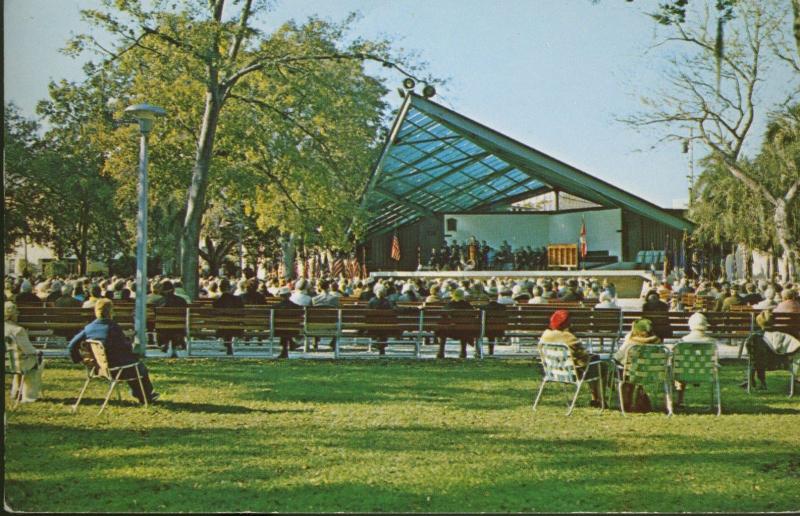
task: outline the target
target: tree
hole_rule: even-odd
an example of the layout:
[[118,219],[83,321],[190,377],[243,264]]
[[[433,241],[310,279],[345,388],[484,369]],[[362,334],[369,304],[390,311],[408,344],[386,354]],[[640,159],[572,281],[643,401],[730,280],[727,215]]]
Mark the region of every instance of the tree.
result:
[[412,69],[403,69],[401,60],[391,57],[386,41],[373,42],[357,39],[347,45],[339,44],[342,29],[320,22],[309,23],[306,27],[313,32],[316,26],[333,37],[329,42],[308,38],[304,46],[284,46],[280,38],[266,35],[256,27],[257,17],[267,11],[267,2],[248,0],[233,2],[218,0],[186,2],[182,9],[168,8],[165,1],[155,0],[149,10],[134,2],[104,0],[105,9],[83,11],[85,17],[117,38],[114,48],[107,49],[90,36],[78,36],[70,42],[68,49],[76,53],[90,46],[107,55],[106,66],[118,61],[130,69],[153,67],[167,73],[162,76],[151,69],[134,77],[135,90],[153,94],[153,77],[164,77],[163,85],[180,80],[179,92],[192,91],[194,100],[178,121],[195,139],[190,178],[188,182],[181,239],[181,268],[184,285],[191,297],[197,297],[198,255],[202,221],[212,170],[218,156],[215,151],[219,131],[229,102],[251,83],[253,78],[273,78],[293,73],[311,73],[322,63],[372,60],[411,76]]
[[[732,14],[725,37],[725,52],[720,55],[716,42],[715,21],[709,9],[694,13],[692,20],[676,18],[667,26],[670,32],[662,43],[676,45],[683,52],[674,56],[666,73],[667,88],[656,95],[642,99],[646,107],[644,112],[629,117],[623,120],[636,127],[656,126],[666,131],[663,141],[677,140],[686,141],[689,127],[694,129],[694,138],[706,147],[715,165],[726,171],[735,182],[745,188],[757,203],[763,202],[772,214],[775,236],[789,264],[794,263],[799,255],[797,238],[791,234],[788,213],[789,206],[795,201],[800,185],[800,176],[790,170],[782,181],[769,180],[765,175],[776,174],[775,168],[753,168],[745,154],[757,117],[765,115],[772,107],[763,105],[760,87],[771,69],[781,66],[788,54],[781,54],[780,36],[793,30],[784,15],[785,2],[772,1],[740,0],[732,4]],[[793,74],[787,95],[791,98],[797,93],[799,74]],[[728,204],[730,213],[737,209]],[[720,77],[719,85],[714,79]]]
[[20,239],[29,238],[33,242],[41,242],[47,232],[47,227],[42,224],[41,211],[43,204],[43,192],[36,186],[33,172],[37,167],[37,154],[41,146],[38,139],[39,125],[35,122],[24,118],[14,104],[6,104],[4,108],[4,253],[11,253]]
[[[23,235],[34,242],[52,247],[57,256],[61,258],[74,254],[78,261],[80,273],[86,274],[89,256],[113,254],[124,248],[124,238],[120,214],[113,202],[116,186],[113,180],[100,174],[102,157],[90,143],[89,105],[72,95],[67,95],[69,102],[61,104],[56,100],[46,104],[41,111],[50,113],[53,126],[42,137],[38,133],[38,125],[21,118],[13,107],[6,106],[5,132],[7,146],[5,208],[7,230],[5,245],[7,252]],[[60,87],[51,84],[51,94],[55,98],[68,91],[75,91],[64,82]],[[69,105],[69,114],[58,109]]]

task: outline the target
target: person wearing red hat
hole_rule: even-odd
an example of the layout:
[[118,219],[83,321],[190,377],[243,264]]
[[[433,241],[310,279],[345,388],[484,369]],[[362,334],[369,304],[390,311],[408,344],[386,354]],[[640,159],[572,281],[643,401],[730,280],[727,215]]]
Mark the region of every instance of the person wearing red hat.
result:
[[[540,338],[540,343],[559,343],[567,345],[569,349],[578,374],[582,375],[587,365],[593,358],[586,350],[580,341],[570,330],[570,313],[566,310],[557,310],[550,316],[549,328],[544,331]],[[590,382],[592,400],[590,406],[597,407],[601,406],[599,387],[599,382]],[[587,379],[594,377],[601,372],[593,368],[587,374]]]

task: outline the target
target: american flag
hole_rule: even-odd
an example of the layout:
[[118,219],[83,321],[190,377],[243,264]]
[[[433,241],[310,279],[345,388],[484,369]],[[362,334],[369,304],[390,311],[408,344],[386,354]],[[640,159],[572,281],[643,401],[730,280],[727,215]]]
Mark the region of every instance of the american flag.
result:
[[348,260],[348,275],[350,279],[354,279],[360,276],[360,265],[358,262],[357,258],[354,257]]
[[391,248],[391,258],[396,261],[400,261],[401,257],[400,248],[400,243],[399,238],[396,231],[393,236]]
[[588,252],[587,242],[586,237],[586,229],[585,220],[582,220],[582,224],[580,232],[580,243],[581,249],[580,247],[581,258],[585,258]]
[[366,247],[362,247],[362,253],[361,268],[362,266],[361,274],[361,278],[364,279],[368,277],[368,273],[366,263]]
[[333,261],[331,272],[332,277],[337,278],[343,274],[344,274],[344,270],[345,266],[344,261],[341,256],[337,255]]

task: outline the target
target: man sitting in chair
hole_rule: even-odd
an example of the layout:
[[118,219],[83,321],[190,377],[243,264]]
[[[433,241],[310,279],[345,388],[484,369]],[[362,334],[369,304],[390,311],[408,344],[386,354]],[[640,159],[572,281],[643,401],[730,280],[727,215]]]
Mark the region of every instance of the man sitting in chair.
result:
[[113,319],[113,302],[108,299],[99,299],[94,308],[96,320],[91,322],[70,341],[68,348],[69,355],[74,363],[81,363],[81,359],[79,347],[81,342],[88,339],[103,342],[110,368],[138,362],[137,368],[141,377],[141,382],[145,392],[142,392],[135,374],[131,369],[124,370],[122,378],[127,380],[132,394],[143,405],[146,396],[149,403],[153,403],[160,395],[154,391],[146,367],[133,352],[131,344],[124,335],[122,329]]
[[[579,340],[574,334],[570,332],[570,313],[566,310],[557,310],[551,315],[549,323],[549,328],[544,331],[540,338],[540,342],[547,344],[551,344],[558,343],[567,345],[569,349],[578,375],[582,375],[584,370],[589,362],[597,358],[597,356],[590,356]],[[591,392],[591,399],[590,406],[595,407],[601,407],[599,382],[590,382]],[[587,378],[593,378],[602,372],[595,370],[590,370],[587,374]]]

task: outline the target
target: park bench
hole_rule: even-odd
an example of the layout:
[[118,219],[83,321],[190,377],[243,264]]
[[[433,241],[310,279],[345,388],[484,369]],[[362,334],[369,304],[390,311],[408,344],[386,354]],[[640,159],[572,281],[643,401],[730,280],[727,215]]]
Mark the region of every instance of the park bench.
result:
[[[294,308],[270,308],[268,326],[269,341],[271,346],[277,343],[276,340],[285,339],[292,339],[302,338],[304,334],[305,315],[305,311],[302,307]],[[272,348],[269,353],[272,355]]]
[[777,313],[773,312],[773,327],[775,331],[779,331],[793,335],[795,337],[800,339],[800,313]]
[[306,307],[304,310],[304,323],[303,330],[305,351],[309,350],[308,343],[309,339],[312,339],[314,343],[314,351],[318,350],[318,343],[321,338],[329,338],[333,344],[334,354],[338,359],[338,345],[340,341],[341,333],[341,310],[336,308],[326,307]]
[[[663,339],[678,339],[689,332],[688,321],[692,314],[691,312],[623,312],[622,337],[630,331],[633,323],[640,318],[644,317],[650,319],[653,323],[654,332]],[[703,312],[709,323],[708,334],[721,341],[727,340],[731,345],[734,340],[744,339],[752,332],[754,321],[754,314],[749,312]]]
[[[148,307],[148,329],[152,323],[152,330],[155,334],[154,342],[160,347],[170,345],[174,348],[186,346],[186,324],[188,307]],[[152,319],[149,317],[152,312]]]
[[[63,307],[51,307],[28,305],[22,305],[18,307],[19,312],[18,323],[28,331],[32,344],[37,347],[46,350],[52,350],[65,349],[69,340],[78,333],[89,323],[96,319],[93,308]],[[114,319],[121,327],[126,337],[131,338],[133,334],[133,309],[123,306],[118,309],[115,305],[114,314]],[[47,354],[55,356],[63,355],[63,353],[57,352]]]
[[[463,309],[441,309],[423,310],[426,314],[426,320],[432,322],[432,329],[437,339],[453,339],[459,341],[466,341],[474,344],[480,346],[479,340],[482,333],[482,323],[483,317],[480,310],[476,308]],[[480,348],[478,348],[479,357],[481,353]],[[436,311],[435,315],[431,313]]]
[[186,335],[187,355],[191,356],[199,352],[206,353],[211,350],[217,351],[224,344],[229,345],[234,355],[237,347],[243,345],[252,346],[250,352],[257,351],[256,347],[262,347],[271,343],[270,326],[270,311],[268,307],[252,308],[221,308],[189,307],[186,316]]

